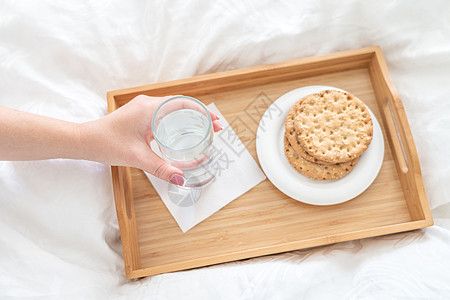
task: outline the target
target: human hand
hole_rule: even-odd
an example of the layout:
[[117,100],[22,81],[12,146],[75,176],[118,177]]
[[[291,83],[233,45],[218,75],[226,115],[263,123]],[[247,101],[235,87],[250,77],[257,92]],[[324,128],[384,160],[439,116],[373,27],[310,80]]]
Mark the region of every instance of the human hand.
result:
[[[156,110],[160,104],[173,96],[163,97],[152,97],[140,95],[110,114],[98,120],[82,124],[80,124],[80,136],[82,148],[84,158],[100,162],[111,165],[128,166],[139,168],[155,176],[174,184],[181,185],[184,183],[183,172],[169,164],[153,152],[150,146],[153,136],[151,128],[152,118]],[[218,121],[218,116],[210,111],[211,118],[213,122],[213,127],[215,132],[219,131],[224,128]],[[185,107],[185,101],[177,101],[177,105],[183,108]],[[174,109],[179,109],[179,107],[174,107]]]

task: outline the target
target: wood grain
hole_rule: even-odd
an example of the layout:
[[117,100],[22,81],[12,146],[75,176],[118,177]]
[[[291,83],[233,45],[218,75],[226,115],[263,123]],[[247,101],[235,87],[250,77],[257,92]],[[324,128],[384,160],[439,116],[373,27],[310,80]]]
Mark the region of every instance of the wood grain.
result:
[[[266,180],[213,215],[186,233],[182,233],[175,221],[142,171],[131,168],[113,167],[113,181],[116,205],[122,238],[127,277],[133,278],[281,252],[426,227],[432,225],[432,219],[423,186],[417,154],[401,103],[378,47],[370,47],[317,57],[202,76],[116,91],[108,93],[109,106],[115,109],[140,94],[159,96],[174,94],[183,94],[195,97],[207,104],[214,102],[230,124],[240,124],[238,135],[257,162],[255,135],[261,117],[268,105],[286,92],[299,87],[311,85],[326,85],[338,87],[348,91],[365,102],[380,122],[385,140],[385,155],[381,171],[373,183],[364,193],[348,202],[332,206],[321,207],[304,204],[287,197]],[[387,110],[387,101],[394,106],[394,117]],[[119,176],[119,169],[131,171]],[[126,192],[126,187],[130,187],[130,192]]]

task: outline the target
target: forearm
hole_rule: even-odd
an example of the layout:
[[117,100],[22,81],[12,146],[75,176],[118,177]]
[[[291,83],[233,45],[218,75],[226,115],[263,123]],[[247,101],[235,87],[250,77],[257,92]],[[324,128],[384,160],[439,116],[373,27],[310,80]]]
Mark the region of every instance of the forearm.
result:
[[[151,121],[154,113],[159,105],[170,97],[155,98],[141,95],[112,113],[100,119],[80,124],[55,119],[19,111],[0,106],[0,160],[37,160],[59,158],[81,159],[94,161],[110,165],[135,167],[146,171],[162,179],[178,185],[183,185],[183,172],[169,164],[153,152],[149,144],[152,139]],[[223,128],[218,121],[218,116],[211,112],[214,131],[217,132]]]
[[79,124],[74,123],[37,115],[6,108],[0,106],[0,160],[35,160],[57,158],[68,158],[81,159],[85,158],[83,148],[80,142],[80,128]]

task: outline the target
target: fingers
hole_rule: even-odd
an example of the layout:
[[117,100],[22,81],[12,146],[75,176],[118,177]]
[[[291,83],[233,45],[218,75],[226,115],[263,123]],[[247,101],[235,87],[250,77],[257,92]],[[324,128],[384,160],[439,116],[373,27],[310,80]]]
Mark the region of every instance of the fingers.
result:
[[[205,111],[203,107],[199,104],[195,102],[191,101],[186,100],[188,99],[182,98],[178,98],[180,99],[175,99],[170,102],[168,106],[164,108],[164,113],[167,114],[173,111],[180,109],[192,109],[200,112],[205,115]],[[218,122],[217,122],[220,118],[217,114],[213,112],[209,109],[207,109],[212,121],[213,125],[214,132],[217,132],[223,129],[223,126]],[[171,98],[181,96],[179,95],[175,96],[170,96],[164,97],[164,101]]]
[[[186,109],[191,109],[196,110],[202,113],[203,114],[205,114],[203,107],[196,103],[191,101],[186,101],[186,99],[181,98],[178,100],[174,100],[174,105],[177,106],[181,106],[181,108]],[[223,127],[218,120],[220,119],[219,115],[213,112],[209,109],[207,108],[208,111],[212,120],[214,132],[217,132],[223,129]]]
[[176,185],[182,186],[184,183],[184,176],[182,171],[172,166],[168,163],[162,159],[152,151],[150,150],[145,160],[146,164],[144,170],[145,171],[159,178]]
[[[192,101],[188,101],[184,98],[178,98],[180,99],[175,99],[168,104],[170,105],[165,106],[163,109],[164,114],[169,114],[169,113],[179,109],[192,109],[200,112],[205,115],[205,111],[203,107],[197,103]],[[223,129],[223,126],[217,121],[220,119],[219,115],[213,112],[207,108],[209,114],[211,118],[213,125],[214,132],[217,132]],[[176,97],[181,97],[181,95],[175,95],[160,97],[154,97],[141,95],[137,97],[147,100],[158,101],[162,103],[167,100]]]
[[[203,107],[198,104],[191,101],[184,101],[182,100],[184,99],[180,98],[182,101],[182,108],[187,109],[191,109],[196,110],[200,112],[205,115],[205,111],[204,111]],[[207,109],[210,115],[212,122],[219,120],[220,118],[217,114],[213,112],[208,108]]]
[[[175,96],[168,96],[164,97],[164,101],[165,100],[172,98],[179,97],[181,98],[174,99],[163,108],[165,114],[169,114],[173,111],[181,109],[190,109],[198,111],[205,115],[207,115],[203,106],[193,101],[190,101],[182,96],[178,95]],[[211,110],[207,109],[209,113],[212,120],[213,121],[219,120],[219,116],[213,112]]]
[[[181,108],[186,109],[191,109],[196,110],[202,113],[203,114],[205,114],[204,110],[202,106],[194,102],[190,101],[186,101],[186,99],[180,98],[180,102],[177,101],[179,100],[175,100],[175,105],[181,105]],[[220,118],[217,114],[213,112],[209,109],[207,108],[208,111],[213,122],[219,120]]]
[[213,125],[214,132],[217,132],[223,129],[223,125],[217,121],[215,121],[214,120]]
[[217,114],[208,109],[209,112],[212,120],[213,122],[219,120],[220,118]]
[[[204,108],[199,104],[192,101],[187,101],[187,99],[182,95],[172,95],[160,97],[155,97],[143,95],[140,95],[136,97],[142,100],[146,100],[157,101],[161,103],[171,98],[180,97],[179,99],[175,99],[172,101],[170,103],[164,111],[165,113],[169,113],[175,110],[182,109],[192,109],[200,112],[204,114]],[[208,111],[211,117],[212,121],[219,120],[220,118],[218,115],[207,108]]]

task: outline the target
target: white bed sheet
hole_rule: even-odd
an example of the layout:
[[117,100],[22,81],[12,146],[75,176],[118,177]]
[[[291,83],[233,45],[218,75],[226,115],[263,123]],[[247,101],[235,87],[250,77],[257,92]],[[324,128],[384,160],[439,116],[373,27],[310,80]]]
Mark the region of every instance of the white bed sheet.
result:
[[114,207],[109,168],[98,163],[70,160],[56,160],[29,162],[0,162],[0,298],[125,299],[388,299],[397,298],[450,299],[450,3],[446,1],[294,1],[70,1],[55,0],[51,1],[0,1],[0,105],[67,120],[81,122],[99,118],[107,113],[106,92],[110,90],[310,56],[380,44],[405,107],[420,158],[425,187],[436,223],[433,227],[418,231],[356,241],[219,265],[195,270],[166,274],[130,281],[125,278],[119,232]]

